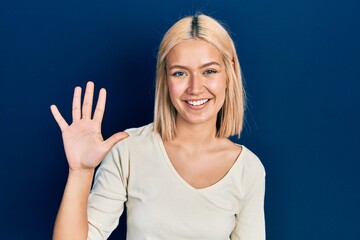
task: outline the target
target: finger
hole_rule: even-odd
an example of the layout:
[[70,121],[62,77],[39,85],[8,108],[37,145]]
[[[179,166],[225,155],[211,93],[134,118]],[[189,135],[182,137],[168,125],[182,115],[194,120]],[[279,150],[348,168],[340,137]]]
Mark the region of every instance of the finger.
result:
[[59,126],[62,132],[63,130],[64,132],[64,129],[68,127],[68,124],[67,123],[60,113],[58,109],[55,105],[51,105],[51,110],[52,114]]
[[104,142],[107,148],[107,149],[111,149],[116,143],[128,137],[129,136],[128,133],[124,132],[119,132],[115,134],[110,137]]
[[72,107],[72,114],[73,122],[75,122],[81,119],[81,95],[82,89],[80,87],[76,87],[74,91]]
[[103,87],[100,91],[97,103],[94,114],[94,118],[93,119],[101,124],[103,117],[105,109],[106,97],[106,91]]
[[91,119],[92,105],[93,100],[94,84],[93,82],[89,81],[86,86],[86,87],[85,93],[84,100],[82,108],[82,118],[87,119]]

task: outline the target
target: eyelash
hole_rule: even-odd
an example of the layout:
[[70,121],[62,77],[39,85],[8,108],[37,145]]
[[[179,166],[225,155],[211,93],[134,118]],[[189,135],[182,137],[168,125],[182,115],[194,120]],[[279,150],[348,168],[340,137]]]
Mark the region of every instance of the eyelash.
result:
[[[178,71],[176,73],[175,71],[172,75],[172,76],[177,77],[181,77],[187,74],[183,73],[185,72]],[[209,70],[205,70],[204,73],[206,75],[214,74],[218,72],[217,71],[213,69],[207,69]]]
[[213,74],[217,73],[217,71],[213,69],[207,69],[209,70],[205,70],[204,73],[205,74],[209,75],[207,74]]
[[177,77],[181,77],[185,75],[185,73],[184,72],[176,71],[178,72],[174,72],[172,75],[172,76]]

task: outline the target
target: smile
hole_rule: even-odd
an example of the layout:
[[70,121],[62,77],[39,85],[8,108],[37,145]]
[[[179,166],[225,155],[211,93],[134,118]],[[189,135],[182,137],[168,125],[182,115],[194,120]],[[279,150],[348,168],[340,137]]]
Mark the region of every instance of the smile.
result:
[[202,99],[204,100],[200,100],[192,101],[190,100],[186,101],[187,103],[193,106],[199,106],[204,104],[210,100],[208,99]]

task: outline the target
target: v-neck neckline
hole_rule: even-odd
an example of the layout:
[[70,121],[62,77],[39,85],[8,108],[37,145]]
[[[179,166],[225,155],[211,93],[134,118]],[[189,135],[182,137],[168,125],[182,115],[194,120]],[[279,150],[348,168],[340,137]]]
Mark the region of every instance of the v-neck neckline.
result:
[[216,188],[221,185],[225,183],[227,179],[231,177],[232,173],[237,166],[241,161],[244,155],[244,151],[246,151],[246,148],[242,145],[238,144],[236,144],[242,148],[241,151],[229,170],[227,171],[225,175],[216,182],[208,186],[201,188],[197,188],[193,186],[184,179],[178,172],[175,168],[168,155],[166,151],[164,143],[161,138],[159,134],[155,134],[157,140],[161,151],[165,161],[171,171],[180,182],[186,187],[193,191],[200,192],[210,191],[211,189]]

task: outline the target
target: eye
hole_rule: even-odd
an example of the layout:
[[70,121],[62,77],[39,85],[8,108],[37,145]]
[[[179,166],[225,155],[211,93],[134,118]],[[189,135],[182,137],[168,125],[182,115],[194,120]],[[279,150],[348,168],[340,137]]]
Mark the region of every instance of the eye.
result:
[[175,72],[171,75],[175,77],[180,77],[185,76],[185,73],[180,71],[176,71],[178,72]]
[[213,74],[217,73],[217,71],[213,69],[208,69],[204,71],[204,74],[207,75]]

